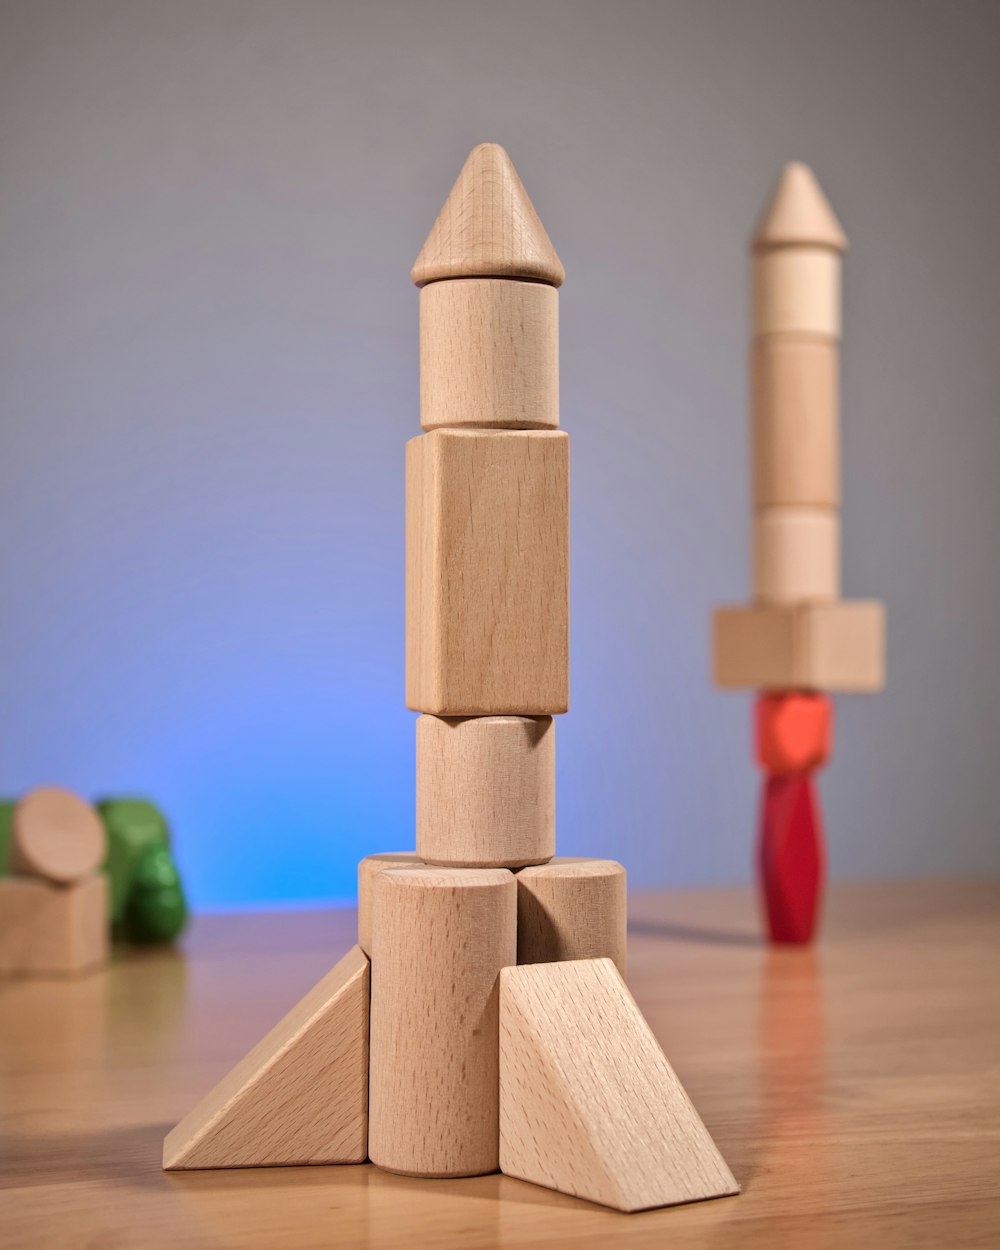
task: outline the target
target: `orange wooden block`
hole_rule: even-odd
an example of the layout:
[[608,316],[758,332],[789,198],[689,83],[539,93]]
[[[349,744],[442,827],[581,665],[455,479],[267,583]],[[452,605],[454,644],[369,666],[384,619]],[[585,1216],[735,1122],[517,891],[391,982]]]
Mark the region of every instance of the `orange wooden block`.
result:
[[829,697],[818,693],[796,692],[761,693],[756,700],[755,715],[756,756],[759,766],[771,775],[782,775],[809,771],[822,766],[828,759],[832,750],[833,706]]

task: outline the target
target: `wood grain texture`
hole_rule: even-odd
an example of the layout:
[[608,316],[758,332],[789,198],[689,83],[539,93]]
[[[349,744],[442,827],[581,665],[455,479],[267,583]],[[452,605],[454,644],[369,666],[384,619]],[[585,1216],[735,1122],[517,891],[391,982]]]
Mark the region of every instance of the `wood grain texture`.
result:
[[735,1194],[740,1189],[612,962],[606,958],[508,968],[501,973],[500,1048],[500,1160],[503,1173],[623,1211],[633,1211]]
[[423,715],[416,722],[416,841],[419,855],[426,863],[462,867],[500,867],[517,868],[550,860],[555,853],[555,726],[551,717],[534,718],[509,716],[466,718],[441,718]]
[[407,617],[406,683],[408,708],[441,716],[512,714],[545,716],[568,710],[568,437],[561,431],[458,430],[435,430],[407,443],[406,613]]
[[533,280],[559,287],[565,276],[561,263],[506,151],[499,144],[483,143],[472,149],[410,273],[417,286],[443,279],[492,276]]
[[714,680],[719,686],[731,688],[801,689],[852,692],[879,691],[885,684],[885,610],[878,601],[840,601],[826,604],[736,606],[719,608],[713,615],[713,652]]
[[420,374],[421,422],[424,430],[459,426],[532,429],[559,427],[558,290],[546,284],[500,279],[465,279],[430,284],[420,292]]
[[163,1169],[191,1169],[361,1162],[367,1153],[368,1034],[370,973],[368,958],[355,946],[334,966],[168,1135],[163,1146]]
[[752,240],[753,248],[764,249],[782,246],[809,245],[825,247],[841,253],[847,248],[847,238],[812,170],[802,162],[791,162],[785,166],[759,221]]
[[358,913],[357,944],[370,958],[372,937],[372,897],[375,876],[384,868],[395,866],[420,866],[423,862],[415,852],[391,852],[368,855],[360,861],[358,867]]
[[829,248],[811,247],[790,247],[755,252],[752,259],[752,329],[755,336],[775,334],[810,336],[839,341],[841,334],[841,257]]
[[92,806],[74,793],[59,787],[39,787],[26,794],[16,805],[13,816],[11,843],[8,850],[8,870],[13,874],[35,875],[50,881],[64,884],[92,876],[102,864],[106,853],[107,841],[103,824]]
[[516,889],[513,875],[502,869],[400,868],[381,871],[374,880],[369,1153],[372,1161],[388,1171],[412,1175],[442,1177],[471,1176],[498,1168],[498,974],[516,959]]
[[833,509],[808,506],[782,506],[767,508],[757,512],[753,520],[752,577],[753,598],[760,603],[793,604],[803,602],[823,602],[838,599],[840,590],[840,515]]
[[626,972],[627,920],[626,870],[615,860],[586,858],[557,857],[545,865],[525,869],[517,874],[518,900],[518,964],[547,963],[566,960],[610,958],[624,977]]
[[737,1200],[696,1204],[628,1216],[494,1173],[464,1180],[426,1182],[359,1166],[162,1173],[159,1165],[164,1127],[241,1057],[248,1035],[259,1035],[330,968],[331,951],[348,949],[357,924],[354,909],[196,916],[179,949],[126,950],[94,975],[60,982],[10,981],[0,984],[0,1136],[3,1142],[0,1246],[160,1250],[286,1250],[293,1248],[504,1250],[654,1250],[774,1250],[993,1246],[1000,1243],[1000,1211],[996,1199],[996,1145],[1000,1132],[1000,1000],[995,955],[1000,946],[1000,880],[832,883],[826,899],[820,948],[771,950],[761,939],[758,900],[751,887],[630,894],[630,989],[744,1192]]
[[836,508],[840,502],[839,409],[838,349],[835,342],[773,336],[755,340],[751,355],[752,437],[753,447],[753,499],[756,508],[778,505],[809,505]]
[[92,971],[106,962],[109,949],[109,929],[107,880],[102,873],[94,873],[89,877],[68,885],[59,885],[33,877],[0,877],[0,976],[51,977],[71,976]]

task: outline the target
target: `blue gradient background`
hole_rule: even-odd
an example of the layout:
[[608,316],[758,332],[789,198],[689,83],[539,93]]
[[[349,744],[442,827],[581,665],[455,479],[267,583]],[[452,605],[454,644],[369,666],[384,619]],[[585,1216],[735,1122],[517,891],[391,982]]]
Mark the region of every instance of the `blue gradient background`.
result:
[[996,659],[998,498],[996,299],[999,281],[996,8],[912,0],[619,3],[263,3],[256,0],[27,0],[0,5],[0,625],[1,789],[9,794],[50,779],[89,793],[148,791],[169,811],[191,899],[198,908],[351,898],[361,854],[412,846],[412,716],[403,709],[403,445],[417,427],[416,300],[407,271],[469,147],[485,138],[508,146],[563,259],[563,425],[572,435],[572,713],[559,722],[559,850],[621,857],[635,886],[749,880],[756,783],[749,753],[749,698],[713,693],[708,682],[708,610],[746,595],[745,237],[783,161],[801,157],[814,165],[853,241],[846,271],[844,594],[883,596],[890,618],[890,688],[882,697],[839,700],[837,756],[823,783],[834,875],[996,872],[1000,684]]

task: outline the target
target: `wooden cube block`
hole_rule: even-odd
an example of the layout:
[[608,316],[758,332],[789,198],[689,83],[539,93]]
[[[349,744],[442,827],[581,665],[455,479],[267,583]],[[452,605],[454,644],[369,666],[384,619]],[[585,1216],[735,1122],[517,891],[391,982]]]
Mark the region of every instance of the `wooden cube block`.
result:
[[783,506],[765,509],[755,514],[753,522],[753,551],[752,570],[753,596],[759,603],[793,603],[835,600],[840,596],[840,515],[832,509]]
[[568,437],[560,431],[445,430],[418,436],[407,445],[407,706],[440,716],[512,714],[543,715],[565,712],[568,706]]
[[755,746],[758,765],[772,776],[806,772],[820,768],[830,757],[833,726],[833,704],[829,697],[820,693],[797,691],[763,692],[755,702]]
[[12,835],[8,853],[8,868],[11,873],[36,876],[52,882],[64,884],[82,880],[93,875],[103,862],[107,847],[106,833],[100,818],[92,806],[74,793],[59,787],[47,787],[31,790],[17,804],[13,814]]
[[714,679],[719,686],[731,688],[797,689],[844,691],[875,691],[884,687],[885,641],[885,614],[883,605],[875,601],[842,601],[826,604],[812,604],[726,607],[716,610],[713,621]]
[[420,866],[423,862],[415,852],[398,852],[396,853],[379,853],[367,856],[360,861],[358,867],[358,945],[367,956],[371,957],[372,941],[372,898],[375,876],[385,868],[404,866]]
[[550,861],[555,851],[555,731],[553,719],[507,716],[445,719],[423,714],[416,722],[416,837],[418,854],[426,863],[459,867],[518,867]]
[[841,336],[841,256],[834,250],[826,247],[790,246],[756,251],[752,261],[752,329],[755,336],[774,334],[804,335],[839,340]]
[[753,492],[755,508],[779,505],[810,505],[837,508],[840,501],[839,475],[838,350],[834,341],[769,336],[755,341],[751,355],[754,475]]
[[370,1065],[369,1154],[372,1162],[389,1171],[422,1176],[464,1176],[496,1171],[499,1157],[498,980],[500,970],[516,961],[516,885],[511,873],[503,869],[397,868],[380,871],[374,884]]
[[424,430],[458,426],[531,429],[559,427],[558,290],[546,284],[500,279],[478,278],[431,283],[420,292],[420,360],[421,422]]
[[0,878],[0,976],[60,976],[77,974],[102,965],[107,960],[109,939],[107,880],[101,872],[68,885],[59,885],[37,878],[16,876]]
[[549,863],[536,867],[526,868],[517,874],[518,914],[518,964],[529,964],[581,959],[610,958],[624,977],[626,971],[627,925],[626,871],[616,860],[558,857]]

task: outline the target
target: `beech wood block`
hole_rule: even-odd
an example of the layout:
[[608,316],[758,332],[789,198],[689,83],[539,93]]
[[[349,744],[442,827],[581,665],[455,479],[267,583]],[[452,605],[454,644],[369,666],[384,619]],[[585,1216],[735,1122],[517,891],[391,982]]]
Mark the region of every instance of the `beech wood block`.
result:
[[825,247],[793,246],[755,252],[752,262],[752,329],[755,336],[775,334],[816,336],[837,341],[841,336],[841,257],[837,252]]
[[835,600],[840,596],[840,515],[832,509],[784,506],[764,509],[754,515],[752,575],[754,599],[762,603],[791,603]]
[[464,279],[432,283],[420,292],[420,360],[421,422],[424,430],[460,426],[533,429],[559,427],[558,290],[551,285],[502,279]]
[[827,341],[770,336],[755,341],[752,350],[753,486],[754,504],[758,508],[780,505],[815,505],[832,509],[839,506],[839,389],[837,344]]
[[568,710],[568,436],[560,431],[448,430],[419,435],[407,444],[406,649],[407,706],[440,716],[512,714],[548,715]]
[[13,874],[35,875],[52,882],[66,884],[91,876],[102,864],[106,854],[107,842],[104,826],[93,807],[74,793],[59,787],[41,787],[28,792],[17,804],[13,814],[12,835],[8,855],[8,870]]
[[421,866],[424,861],[414,852],[397,852],[393,853],[379,853],[367,856],[360,861],[358,867],[358,945],[366,955],[371,956],[372,931],[372,898],[375,877],[383,869],[402,866]]
[[416,837],[418,854],[426,863],[459,867],[521,867],[550,861],[555,851],[555,726],[551,717],[536,718],[509,716],[446,719],[423,714],[416,722]]
[[0,877],[0,976],[67,976],[87,971],[105,963],[108,955],[109,935],[107,880],[101,872],[67,885],[60,885],[32,877]]
[[758,765],[772,776],[807,772],[820,768],[829,758],[832,749],[833,701],[824,694],[800,691],[773,691],[759,694],[755,702],[755,751]]
[[808,773],[767,777],[763,787],[758,857],[760,877],[769,936],[773,943],[806,944],[812,940],[817,928],[824,870],[824,848],[819,809],[812,780]]
[[802,162],[791,162],[785,166],[753,236],[753,248],[762,249],[792,245],[813,245],[843,252],[847,247],[847,240],[842,227],[811,169]]
[[352,948],[164,1139],[163,1166],[166,1170],[364,1162],[367,1150],[368,1042],[370,973],[368,960],[359,947]]
[[627,902],[626,871],[619,862],[606,859],[558,857],[547,864],[525,869],[517,874],[518,914],[518,965],[583,959],[610,958],[624,977],[626,972],[627,926]]
[[381,871],[375,878],[373,928],[369,1153],[372,1161],[386,1170],[410,1175],[443,1177],[475,1175],[495,1171],[498,1166],[498,977],[501,969],[516,960],[516,885],[511,873],[503,869],[398,868]]
[[500,1164],[505,1174],[626,1212],[736,1194],[740,1189],[611,960],[601,959],[507,968],[501,974],[500,1071]]
[[713,620],[714,680],[723,688],[801,689],[857,692],[881,690],[885,680],[885,610],[878,601],[840,601],[826,604],[813,604],[723,607],[715,612]]

